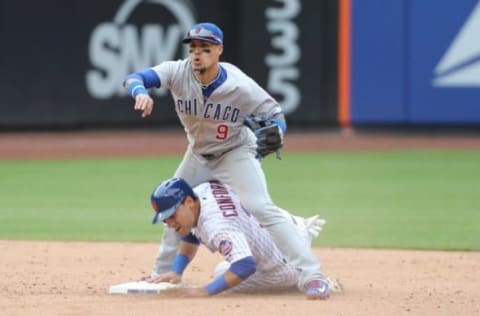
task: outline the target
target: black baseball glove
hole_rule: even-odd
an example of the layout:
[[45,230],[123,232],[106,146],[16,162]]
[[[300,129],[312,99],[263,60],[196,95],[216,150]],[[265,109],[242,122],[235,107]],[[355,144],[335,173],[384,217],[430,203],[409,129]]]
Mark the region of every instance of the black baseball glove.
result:
[[258,117],[253,115],[249,115],[245,117],[244,124],[253,131],[257,138],[257,158],[261,159],[270,154],[276,152],[277,159],[280,159],[280,150],[283,146],[283,133],[279,125],[271,118],[265,119],[267,118]]

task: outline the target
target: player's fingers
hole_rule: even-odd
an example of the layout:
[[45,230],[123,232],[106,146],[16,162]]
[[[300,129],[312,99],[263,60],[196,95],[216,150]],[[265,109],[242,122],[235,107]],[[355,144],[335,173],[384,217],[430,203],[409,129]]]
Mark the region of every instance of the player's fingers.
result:
[[146,95],[138,95],[136,98],[135,110],[143,111],[142,112],[142,117],[145,117],[151,114],[153,107],[153,100],[150,96]]
[[322,226],[326,224],[326,220],[319,217],[319,215],[315,215],[315,216],[310,217],[305,220],[307,221],[305,221],[307,225],[311,225]]
[[137,110],[139,110],[141,108],[143,101],[142,97],[143,96],[139,95],[137,97],[136,95],[134,109]]
[[168,277],[161,275],[163,276],[153,277],[155,278],[151,278],[146,282],[154,283],[169,282]]
[[140,281],[144,281],[149,282],[149,279],[151,279],[151,276],[147,275],[145,276],[144,276],[139,279]]
[[151,103],[153,104],[153,100],[147,95],[142,94],[138,95],[137,95],[135,99],[136,102],[135,103],[134,109],[137,110],[141,110],[143,111],[148,104]]
[[308,232],[315,237],[318,237],[319,234],[321,230],[322,229],[310,228],[309,227]]
[[148,282],[153,283],[169,282],[170,283],[179,283],[181,282],[181,278],[179,277],[174,273],[166,273],[168,274],[164,274],[156,276],[151,278]]
[[146,117],[146,116],[150,115],[153,109],[153,105],[154,104],[148,103],[143,110],[142,117]]
[[137,110],[143,110],[144,105],[144,101],[140,99],[138,99],[135,104],[134,109]]

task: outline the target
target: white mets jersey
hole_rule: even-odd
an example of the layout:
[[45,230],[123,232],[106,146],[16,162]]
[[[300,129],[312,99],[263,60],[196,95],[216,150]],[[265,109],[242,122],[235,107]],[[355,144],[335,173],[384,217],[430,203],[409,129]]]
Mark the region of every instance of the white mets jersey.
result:
[[252,132],[243,125],[244,117],[249,114],[270,117],[282,111],[278,103],[262,88],[253,80],[235,66],[229,63],[221,62],[218,77],[211,83],[203,86],[194,76],[190,58],[177,61],[166,61],[152,68],[160,78],[161,86],[169,89],[174,99],[175,109],[186,132],[190,145],[196,154],[217,154],[225,152],[242,145],[255,146],[255,138]]
[[197,225],[193,232],[196,237],[213,252],[218,252],[223,255],[226,261],[231,263],[252,255],[256,262],[256,272],[240,285],[253,288],[243,290],[250,291],[262,289],[276,289],[294,286],[298,277],[298,273],[292,266],[287,265],[281,253],[274,243],[270,235],[248,211],[243,208],[237,196],[226,186],[217,182],[208,182],[197,186],[193,191],[198,195],[201,205],[201,210]]

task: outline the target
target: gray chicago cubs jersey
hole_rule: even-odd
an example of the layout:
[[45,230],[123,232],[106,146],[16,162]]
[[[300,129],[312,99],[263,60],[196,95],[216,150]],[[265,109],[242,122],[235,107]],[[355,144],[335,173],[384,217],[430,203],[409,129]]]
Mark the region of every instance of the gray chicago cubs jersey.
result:
[[212,83],[203,86],[194,76],[189,58],[182,60],[164,62],[152,68],[160,78],[161,86],[169,89],[174,99],[175,109],[186,132],[189,143],[195,153],[200,154],[219,154],[240,146],[255,146],[255,136],[243,123],[244,117],[249,114],[269,117],[282,111],[279,104],[262,88],[253,80],[235,66],[229,63],[221,62],[219,75]]

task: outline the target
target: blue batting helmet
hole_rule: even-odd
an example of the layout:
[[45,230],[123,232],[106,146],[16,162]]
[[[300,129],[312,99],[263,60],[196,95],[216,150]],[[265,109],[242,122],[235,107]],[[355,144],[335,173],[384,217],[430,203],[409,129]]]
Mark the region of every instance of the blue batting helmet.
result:
[[155,188],[151,196],[151,204],[156,214],[153,219],[152,224],[155,224],[159,221],[164,221],[174,214],[179,205],[184,201],[187,196],[196,196],[188,183],[184,180],[180,178],[173,178],[163,182]]
[[198,40],[207,41],[217,45],[223,45],[223,33],[221,29],[216,25],[212,23],[206,23],[200,23],[195,25],[188,31],[183,40],[183,43],[188,43],[195,39]]

